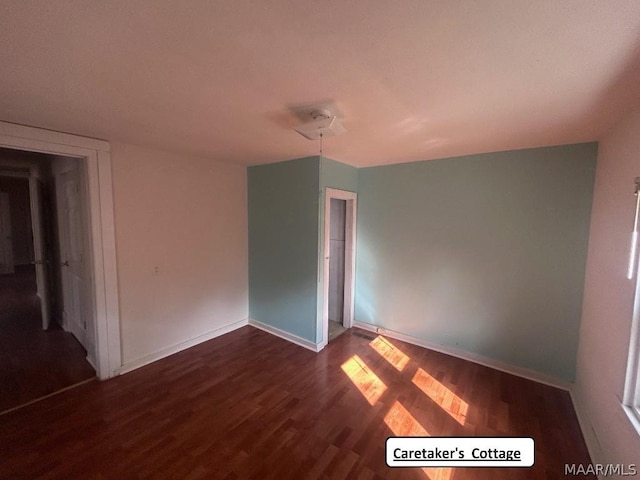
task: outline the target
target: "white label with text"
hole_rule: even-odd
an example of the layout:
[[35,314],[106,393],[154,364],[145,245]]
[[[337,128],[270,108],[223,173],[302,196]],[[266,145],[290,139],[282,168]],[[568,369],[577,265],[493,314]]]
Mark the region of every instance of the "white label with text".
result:
[[389,467],[532,467],[535,460],[535,448],[533,438],[527,437],[389,437],[386,442],[386,462]]

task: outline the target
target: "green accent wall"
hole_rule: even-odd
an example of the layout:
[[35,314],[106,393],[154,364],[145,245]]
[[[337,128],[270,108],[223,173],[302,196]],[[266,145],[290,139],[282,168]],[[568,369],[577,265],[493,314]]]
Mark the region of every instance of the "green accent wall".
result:
[[319,199],[318,195],[320,179],[319,156],[248,168],[249,276],[249,314],[251,319],[264,323],[312,342],[316,342],[316,333],[319,223],[318,218]]
[[355,320],[569,381],[574,378],[597,147],[594,143],[511,151],[360,169],[323,157],[313,157],[248,168],[249,222],[249,317],[317,344],[322,341],[322,284],[324,260],[324,199],[326,187],[358,192],[358,206]]
[[357,178],[358,200],[356,302],[356,319],[432,342],[456,348],[570,381],[574,379],[597,149],[597,144],[592,143],[496,153],[360,169]]
[[357,192],[358,180],[358,169],[354,167],[344,164],[335,160],[324,157],[320,157],[320,183],[322,191],[327,187],[354,192]]

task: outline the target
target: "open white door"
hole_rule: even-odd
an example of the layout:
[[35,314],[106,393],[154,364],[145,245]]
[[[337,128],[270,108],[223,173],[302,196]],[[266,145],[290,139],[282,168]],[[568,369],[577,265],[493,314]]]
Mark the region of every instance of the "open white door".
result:
[[50,307],[49,262],[46,239],[46,231],[44,221],[45,210],[44,207],[44,186],[41,180],[31,173],[29,180],[30,202],[33,234],[34,252],[34,261],[36,273],[37,292],[41,302],[41,312],[43,329],[46,330],[50,327]]
[[4,192],[0,192],[0,274],[10,274],[14,273],[13,249],[10,210],[8,193]]
[[74,161],[72,166],[68,169],[56,176],[59,229],[61,271],[62,287],[62,314],[63,326],[66,330],[71,331],[85,348],[89,351],[91,339],[87,337],[87,324],[85,312],[86,304],[85,300],[87,275],[86,270],[84,240],[84,221],[81,203],[81,175],[79,165]]

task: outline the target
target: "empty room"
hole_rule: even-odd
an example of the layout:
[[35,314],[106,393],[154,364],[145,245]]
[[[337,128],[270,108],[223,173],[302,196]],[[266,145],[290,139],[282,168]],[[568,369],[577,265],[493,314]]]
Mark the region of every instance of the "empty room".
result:
[[336,2],[332,1],[136,2],[6,1],[0,8],[0,478],[103,479],[488,479],[624,478],[640,474],[640,5],[636,0]]

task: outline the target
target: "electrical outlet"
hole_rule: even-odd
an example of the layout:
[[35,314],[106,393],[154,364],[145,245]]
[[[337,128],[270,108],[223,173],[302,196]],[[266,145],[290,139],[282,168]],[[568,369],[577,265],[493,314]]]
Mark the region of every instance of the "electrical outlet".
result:
[[160,274],[160,271],[159,266],[154,266],[153,271],[153,275],[156,276]]

